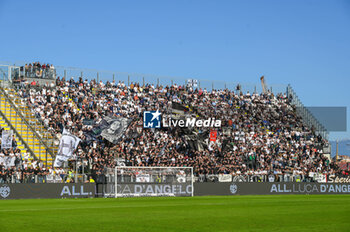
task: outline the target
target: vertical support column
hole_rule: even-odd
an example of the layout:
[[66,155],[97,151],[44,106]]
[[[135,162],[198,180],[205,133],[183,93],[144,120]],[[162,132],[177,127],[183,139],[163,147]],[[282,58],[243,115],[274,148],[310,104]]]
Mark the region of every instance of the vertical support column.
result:
[[[54,149],[52,149],[54,146],[54,138],[51,139],[51,144],[50,151],[51,149],[51,154],[54,154]],[[51,167],[53,167],[54,163],[54,159],[53,161],[54,157],[51,155],[52,162],[51,163]]]
[[[26,142],[28,146],[29,147],[30,147],[28,142],[29,140],[28,132],[29,130],[28,126],[26,124]],[[21,118],[22,124],[23,126],[24,124],[24,123],[22,119]],[[32,142],[34,143],[34,141]],[[33,145],[34,148],[34,144]]]
[[67,79],[67,72],[65,68],[64,73],[64,78]]
[[75,170],[76,168],[75,177],[75,183],[77,183],[78,179],[78,158],[76,158],[76,165]]
[[99,82],[99,72],[97,72],[97,82]]
[[84,162],[82,158],[81,163],[82,161],[82,170],[83,182],[85,182],[85,177],[84,166]]
[[[43,145],[42,142],[40,142],[40,140],[39,140],[39,159],[41,159],[41,155],[42,155],[41,152],[42,149],[41,149]],[[39,136],[41,136],[41,134]],[[39,138],[38,138],[39,139]]]
[[21,121],[22,122],[21,125],[21,134],[23,140],[23,122]]
[[118,166],[116,166],[115,169],[115,176],[114,174],[115,181],[114,179],[115,185],[115,198],[117,198],[118,188],[117,189],[118,185]]
[[7,117],[7,109],[6,102],[7,104],[5,97],[2,99],[4,99],[5,107],[5,117]]
[[130,84],[130,76],[128,74],[128,87]]
[[192,192],[192,198],[194,195],[194,190],[193,177],[193,167],[191,167],[191,178]]
[[143,76],[143,88],[145,85],[145,80]]

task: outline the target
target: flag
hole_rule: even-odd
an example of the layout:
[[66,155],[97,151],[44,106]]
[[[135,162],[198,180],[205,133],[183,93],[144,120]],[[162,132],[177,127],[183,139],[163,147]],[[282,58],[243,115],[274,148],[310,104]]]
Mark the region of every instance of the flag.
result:
[[190,131],[183,131],[184,135],[183,137],[186,142],[191,150],[202,151],[207,147],[207,141],[206,143],[208,136],[208,132],[198,133],[192,130],[188,130]]
[[107,126],[102,130],[101,135],[104,138],[110,142],[114,144],[115,144],[119,141],[120,137],[124,134],[128,126],[132,120],[132,119],[112,117],[106,116],[103,120],[106,124]]
[[54,167],[61,167],[63,163],[64,162],[71,158],[75,149],[77,148],[79,143],[82,140],[77,137],[71,134],[65,129],[63,129],[62,138],[61,136],[58,152],[54,163]]
[[172,112],[173,114],[177,114],[184,115],[189,109],[181,104],[173,101],[172,104]]
[[216,130],[212,130],[210,133],[210,141],[216,142],[217,136],[217,131]]
[[14,132],[10,131],[3,130],[2,133],[1,148],[3,149],[7,149],[12,148],[12,145],[13,133]]

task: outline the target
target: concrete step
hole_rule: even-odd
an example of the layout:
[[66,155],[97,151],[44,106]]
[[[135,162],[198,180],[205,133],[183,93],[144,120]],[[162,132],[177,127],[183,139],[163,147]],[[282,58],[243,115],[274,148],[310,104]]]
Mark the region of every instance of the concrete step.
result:
[[[50,133],[45,134],[46,128],[38,120],[33,112],[25,104],[15,91],[8,91],[7,94],[10,97],[16,108],[20,110],[21,117],[7,100],[4,96],[0,96],[0,109],[8,120],[14,127],[17,132],[18,132],[34,153],[37,158],[44,160],[47,159],[50,166],[53,162],[53,158],[48,154],[47,154],[45,146],[42,145],[38,138],[34,137],[34,133],[26,124],[24,120],[23,122],[21,116],[25,117],[25,120],[29,122],[31,127],[38,133],[43,135],[43,140],[48,139],[53,139]],[[0,117],[0,124],[5,130],[9,130],[10,128],[5,120]],[[24,146],[17,137],[16,139],[17,143],[19,149],[20,148],[22,153],[27,152]],[[57,146],[49,146],[48,150],[49,149],[56,153],[58,149]]]

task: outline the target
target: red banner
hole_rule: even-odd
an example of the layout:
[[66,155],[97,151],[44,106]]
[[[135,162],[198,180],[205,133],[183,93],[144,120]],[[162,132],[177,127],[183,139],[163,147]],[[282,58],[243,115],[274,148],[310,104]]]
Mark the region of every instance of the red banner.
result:
[[211,141],[215,142],[217,138],[217,132],[218,131],[214,130],[210,132],[210,141]]

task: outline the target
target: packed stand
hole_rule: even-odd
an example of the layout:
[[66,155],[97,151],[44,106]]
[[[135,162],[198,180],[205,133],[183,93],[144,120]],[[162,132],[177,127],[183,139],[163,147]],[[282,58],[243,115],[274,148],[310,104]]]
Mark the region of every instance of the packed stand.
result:
[[[23,88],[18,92],[32,108],[37,116],[50,131],[60,134],[63,128],[67,128],[75,135],[82,139],[76,154],[78,158],[84,159],[86,169],[96,176],[105,172],[107,168],[114,168],[119,160],[124,160],[126,165],[145,166],[183,166],[194,167],[195,176],[215,174],[247,175],[290,174],[311,176],[315,173],[331,174],[339,171],[322,154],[322,146],[326,141],[314,134],[312,130],[304,125],[284,94],[273,95],[273,93],[259,94],[242,93],[228,90],[216,90],[210,91],[175,85],[166,87],[150,85],[142,86],[137,83],[132,83],[128,86],[121,82],[97,82],[93,80],[89,82],[80,78],[76,81],[72,78],[68,80],[57,78],[56,87],[48,86],[43,86],[39,89],[31,88]],[[173,102],[180,103],[188,108],[190,115],[205,119],[212,117],[222,120],[222,127],[218,129],[218,134],[216,142],[210,142],[208,132],[202,129],[193,131],[177,128],[165,128],[154,130],[142,128],[143,122],[143,110],[157,110],[161,112],[170,114]],[[117,144],[112,144],[101,137],[91,141],[85,135],[93,130],[95,126],[85,124],[84,121],[93,121],[97,124],[102,121],[105,116],[124,117],[133,119],[124,135]]]

